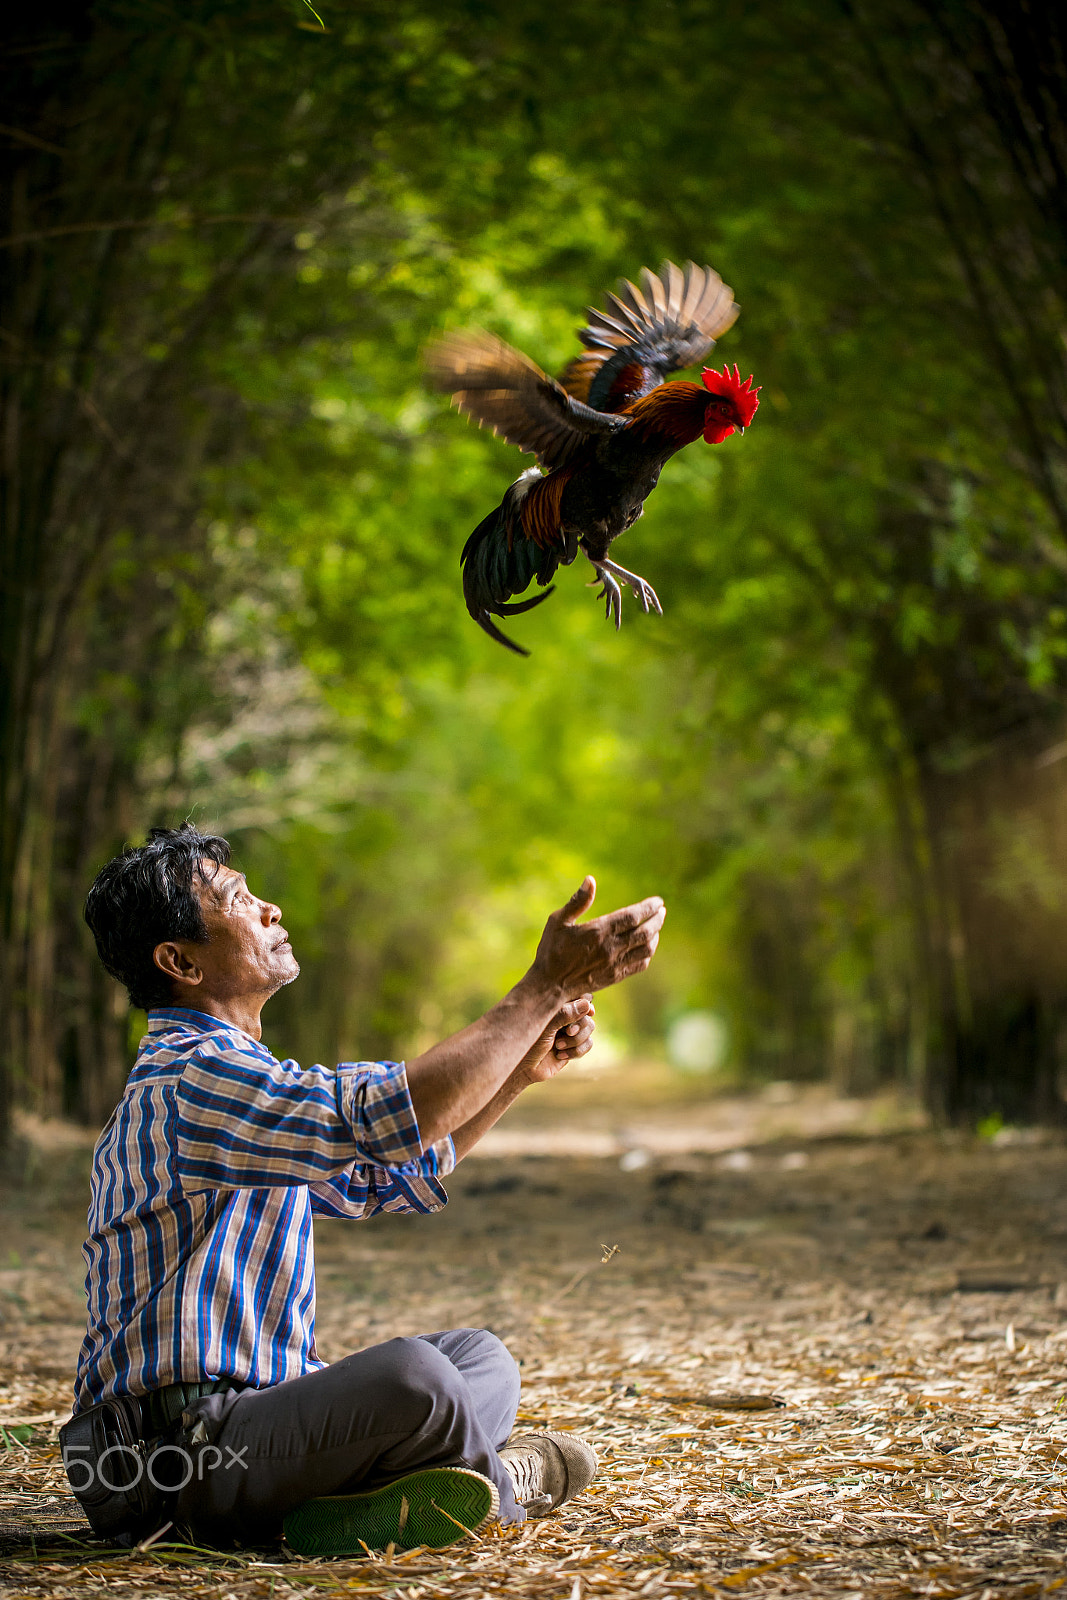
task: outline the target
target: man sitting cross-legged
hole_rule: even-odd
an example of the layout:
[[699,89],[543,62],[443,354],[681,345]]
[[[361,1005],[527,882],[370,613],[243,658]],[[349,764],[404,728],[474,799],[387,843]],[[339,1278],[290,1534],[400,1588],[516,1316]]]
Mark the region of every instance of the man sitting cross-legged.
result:
[[92,1518],[99,1450],[113,1438],[100,1419],[131,1416],[135,1448],[166,1492],[135,1512],[108,1500],[108,1530],[137,1538],[167,1518],[206,1542],[263,1542],[284,1533],[302,1554],[360,1554],[367,1547],[445,1545],[494,1516],[510,1524],[552,1508],[588,1485],[597,1464],[591,1447],[573,1434],[544,1432],[511,1439],[519,1395],[518,1367],[502,1343],[486,1330],[463,1329],[390,1340],[327,1365],[315,1353],[314,1216],[362,1218],[381,1210],[431,1212],[446,1204],[442,1180],[524,1089],[589,1051],[593,1026],[592,992],[646,968],[655,952],[665,911],[657,897],[578,926],[596,891],[590,878],[547,923],[532,965],[514,989],[478,1021],[408,1063],[343,1063],[334,1069],[278,1061],[260,1041],[262,1005],[300,972],[276,906],[256,897],[230,862],[229,845],[186,824],[110,861],[92,885],[85,911],[104,964],[148,1013],[148,1027],[124,1094],[96,1146],[86,1248],[89,1322],[77,1374],[75,1420],[65,1430],[64,1461]]

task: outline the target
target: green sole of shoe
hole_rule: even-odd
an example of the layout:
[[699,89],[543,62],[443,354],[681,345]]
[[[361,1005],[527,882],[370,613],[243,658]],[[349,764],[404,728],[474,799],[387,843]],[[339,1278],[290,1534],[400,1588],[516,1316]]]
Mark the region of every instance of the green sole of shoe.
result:
[[400,1550],[424,1545],[440,1549],[469,1535],[499,1508],[495,1486],[479,1473],[460,1468],[426,1468],[370,1492],[308,1500],[289,1513],[284,1522],[285,1539],[294,1552],[309,1557],[358,1556],[393,1545]]

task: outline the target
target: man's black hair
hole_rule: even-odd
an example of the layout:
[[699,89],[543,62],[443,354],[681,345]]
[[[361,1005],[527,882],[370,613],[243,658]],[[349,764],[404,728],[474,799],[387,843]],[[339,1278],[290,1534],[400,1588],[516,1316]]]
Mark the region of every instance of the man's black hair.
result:
[[132,1005],[145,1010],[174,1003],[170,981],[153,962],[154,947],[167,940],[207,941],[209,937],[194,888],[194,879],[208,881],[200,863],[206,860],[221,866],[229,864],[231,849],[222,837],[201,834],[188,820],[175,829],[153,828],[145,845],[128,848],[102,868],[89,891],[84,908],[85,919],[94,936],[101,960],[108,972],[126,987]]

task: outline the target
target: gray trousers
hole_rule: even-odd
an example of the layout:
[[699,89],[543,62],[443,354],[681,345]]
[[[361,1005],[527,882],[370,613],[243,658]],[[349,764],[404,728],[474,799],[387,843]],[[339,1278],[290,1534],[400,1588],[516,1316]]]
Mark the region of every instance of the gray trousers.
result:
[[196,1451],[197,1470],[178,1497],[175,1521],[191,1526],[198,1538],[216,1545],[265,1542],[278,1536],[285,1514],[308,1498],[373,1489],[423,1466],[465,1465],[487,1476],[498,1488],[502,1523],[524,1521],[510,1478],[497,1453],[514,1425],[520,1390],[518,1366],[499,1338],[486,1330],[462,1329],[409,1338],[397,1338],[355,1353],[322,1370],[263,1390],[231,1391],[198,1399],[189,1408],[205,1425],[210,1443]]

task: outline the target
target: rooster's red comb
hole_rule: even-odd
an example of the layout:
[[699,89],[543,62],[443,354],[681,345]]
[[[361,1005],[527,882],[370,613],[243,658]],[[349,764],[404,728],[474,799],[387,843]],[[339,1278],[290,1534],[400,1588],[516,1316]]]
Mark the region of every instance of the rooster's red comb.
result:
[[714,369],[703,369],[702,376],[703,385],[712,393],[732,401],[740,415],[742,427],[749,427],[758,405],[760,388],[752,389],[753,376],[742,382],[737,364],[730,373],[729,365],[725,364],[721,374]]

